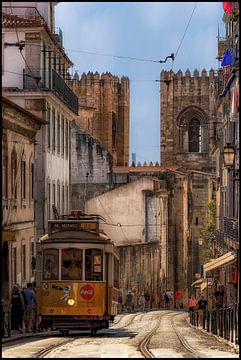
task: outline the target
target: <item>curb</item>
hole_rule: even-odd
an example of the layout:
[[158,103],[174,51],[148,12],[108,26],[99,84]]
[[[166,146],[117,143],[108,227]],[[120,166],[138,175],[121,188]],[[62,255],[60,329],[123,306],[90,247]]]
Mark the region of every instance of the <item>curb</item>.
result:
[[42,336],[50,336],[54,335],[59,334],[59,331],[46,331],[46,332],[28,333],[22,333],[10,336],[11,337],[2,338],[2,344],[10,343],[18,340]]

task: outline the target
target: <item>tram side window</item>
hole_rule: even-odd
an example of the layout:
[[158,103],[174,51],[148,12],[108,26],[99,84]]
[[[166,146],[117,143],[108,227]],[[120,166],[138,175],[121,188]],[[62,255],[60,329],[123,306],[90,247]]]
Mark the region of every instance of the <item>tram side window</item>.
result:
[[44,263],[43,270],[44,268],[43,275],[43,280],[57,280],[59,276],[58,266],[59,262],[59,253],[58,249],[45,249],[43,253],[43,265]]
[[119,262],[117,258],[115,256],[114,259],[114,287],[118,289],[119,289]]
[[62,279],[75,280],[82,280],[82,250],[80,249],[72,248],[62,249],[62,273],[61,275]]
[[103,281],[103,254],[102,250],[98,249],[86,249],[85,252],[85,280],[92,281]]

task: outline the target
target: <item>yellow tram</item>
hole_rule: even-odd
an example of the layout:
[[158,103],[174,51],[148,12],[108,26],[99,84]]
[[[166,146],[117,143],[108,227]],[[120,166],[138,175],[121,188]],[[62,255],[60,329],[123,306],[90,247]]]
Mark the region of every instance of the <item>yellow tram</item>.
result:
[[118,249],[104,233],[99,230],[99,216],[95,215],[80,214],[76,217],[71,216],[60,219],[48,221],[48,234],[42,236],[37,244],[36,269],[36,280],[38,311],[40,323],[40,329],[58,329],[65,334],[71,330],[90,329],[92,334],[96,334],[97,330],[109,327],[109,322],[113,320],[117,312],[119,288],[119,258]]

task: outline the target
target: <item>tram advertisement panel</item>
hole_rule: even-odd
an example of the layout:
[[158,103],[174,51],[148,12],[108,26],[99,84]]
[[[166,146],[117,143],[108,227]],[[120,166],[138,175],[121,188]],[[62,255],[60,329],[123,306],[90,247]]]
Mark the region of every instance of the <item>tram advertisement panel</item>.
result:
[[61,315],[65,314],[88,315],[99,315],[103,314],[106,288],[106,285],[102,283],[91,283],[57,282],[43,282],[38,290],[40,304],[39,308],[41,315]]

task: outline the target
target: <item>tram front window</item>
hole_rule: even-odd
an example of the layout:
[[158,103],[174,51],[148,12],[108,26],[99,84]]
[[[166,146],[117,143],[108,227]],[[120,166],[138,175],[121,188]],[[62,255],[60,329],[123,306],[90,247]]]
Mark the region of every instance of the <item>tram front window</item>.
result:
[[59,260],[58,254],[59,254],[57,249],[45,249],[43,253],[43,261],[44,267],[43,276],[43,280],[57,280],[59,275],[58,272],[58,258]]
[[82,250],[74,248],[70,248],[66,249],[63,249],[62,252],[62,279],[75,280],[82,280]]
[[86,249],[85,252],[85,280],[92,281],[103,281],[103,266],[102,264],[103,254],[102,250],[98,249]]

